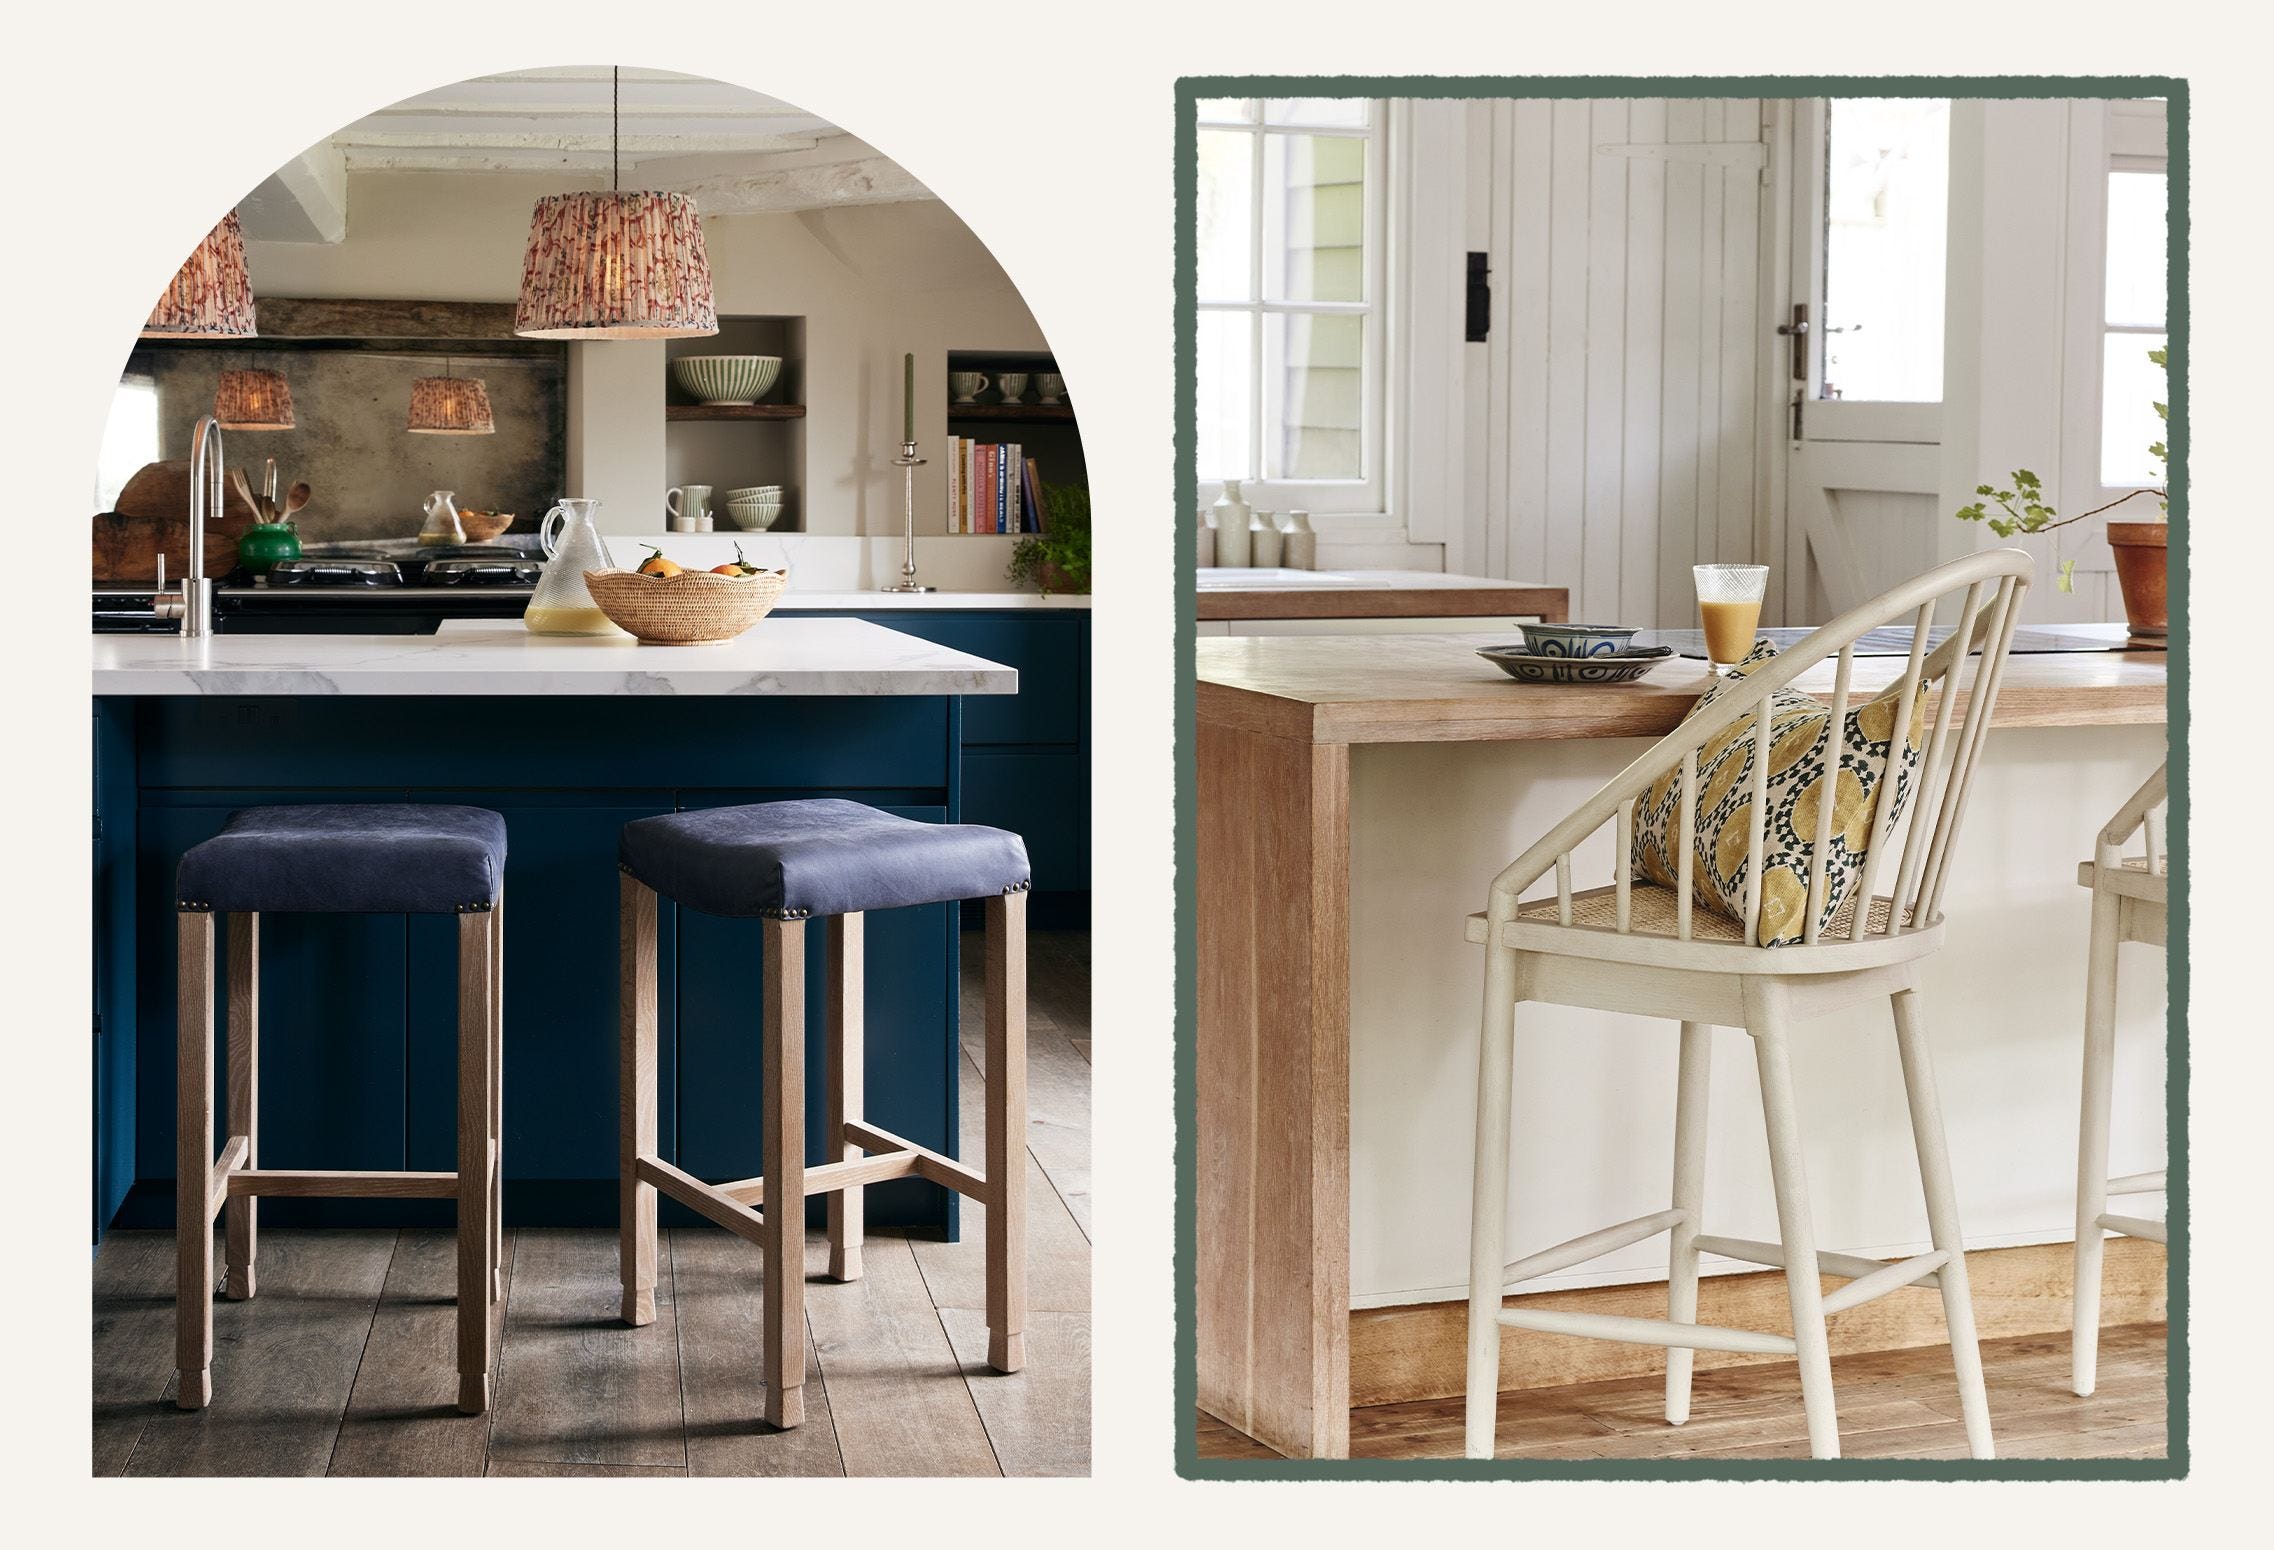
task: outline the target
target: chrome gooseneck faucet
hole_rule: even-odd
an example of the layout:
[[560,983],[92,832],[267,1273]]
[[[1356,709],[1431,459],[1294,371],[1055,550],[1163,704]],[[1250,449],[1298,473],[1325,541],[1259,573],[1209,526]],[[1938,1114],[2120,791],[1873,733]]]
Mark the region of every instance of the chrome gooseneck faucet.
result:
[[223,511],[224,470],[221,426],[212,415],[200,418],[193,434],[190,476],[189,552],[179,598],[163,595],[161,555],[161,594],[154,602],[154,610],[160,617],[180,619],[183,638],[207,637],[213,632],[213,581],[204,574],[204,531],[209,515],[217,519]]

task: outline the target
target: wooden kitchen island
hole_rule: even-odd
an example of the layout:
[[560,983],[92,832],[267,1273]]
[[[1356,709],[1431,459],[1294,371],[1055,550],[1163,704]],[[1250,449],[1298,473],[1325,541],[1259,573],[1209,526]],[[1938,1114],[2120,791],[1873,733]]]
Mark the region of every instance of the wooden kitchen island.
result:
[[[1502,635],[1202,639],[1196,642],[1196,955],[1194,1327],[1199,1408],[1290,1456],[1347,1456],[1355,1320],[1407,1321],[1358,1357],[1373,1401],[1460,1392],[1462,1322],[1424,1316],[1464,1298],[1480,964],[1463,931],[1499,869],[1688,710],[1709,681],[1704,663],[1677,657],[1634,686],[1522,687],[1472,653]],[[2098,826],[2162,757],[2166,665],[2161,651],[2012,657],[1970,822],[1976,844],[1951,885],[1952,938],[1929,979],[1930,1018],[1970,1243],[2050,1242],[2069,1235],[2088,900],[2073,878]],[[1519,1009],[1510,1252],[1666,1206],[1676,1045],[1671,1025],[1528,1005]],[[1801,1029],[1803,1125],[1889,1149],[1876,1171],[1818,1160],[1820,1243],[1880,1255],[1924,1237],[1889,1036],[1871,1021],[1827,1018]],[[1708,1198],[1718,1232],[1775,1238],[1748,1052],[1722,1038]],[[2118,1011],[2128,1060],[2160,1061],[2161,986],[2153,972],[2131,975]],[[2117,1159],[2161,1147],[2162,1095],[2152,1075],[2119,1086]],[[1590,1267],[1591,1284],[1664,1278],[1664,1249],[1655,1240]],[[1899,677],[1903,657],[1857,660],[1859,697]],[[1581,851],[1580,873],[1609,878],[1608,835]],[[1829,696],[1831,664],[1798,686]]]
[[[628,820],[681,809],[802,797],[842,796],[923,821],[961,821],[965,699],[1015,694],[1019,673],[994,661],[857,619],[772,617],[724,646],[656,647],[618,638],[534,637],[518,624],[458,623],[430,636],[278,635],[95,637],[96,1227],[169,1225],[174,1150],[175,874],[180,857],[243,806],[317,801],[466,803],[500,811],[508,824],[510,909],[504,955],[505,1216],[509,1225],[614,1225],[617,1199],[617,834]],[[454,1144],[455,924],[444,916],[280,915],[262,924],[262,1165],[393,1170],[450,1168]],[[665,1157],[714,1181],[758,1174],[760,921],[703,916],[665,903],[660,914],[659,1128]],[[951,1156],[957,1152],[958,906],[946,904],[875,913],[868,923],[869,1114],[877,1123]],[[279,1200],[263,1208],[277,1223],[447,1224],[448,1201]],[[899,1180],[871,1191],[871,1219],[954,1228],[952,1197],[923,1181]],[[824,1070],[824,933],[809,933],[809,1070]],[[824,1134],[824,1083],[809,1083],[809,1135]]]

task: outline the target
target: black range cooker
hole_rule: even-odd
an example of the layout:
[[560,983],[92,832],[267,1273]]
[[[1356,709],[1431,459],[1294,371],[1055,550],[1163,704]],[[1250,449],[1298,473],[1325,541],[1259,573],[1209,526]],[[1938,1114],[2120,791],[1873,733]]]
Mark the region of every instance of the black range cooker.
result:
[[[537,556],[505,546],[440,546],[400,554],[373,549],[338,549],[278,563],[264,579],[233,572],[215,588],[215,630],[225,633],[431,634],[447,619],[519,619],[532,593],[543,562]],[[155,586],[97,585],[92,603],[95,632],[174,633],[178,623],[155,616]]]

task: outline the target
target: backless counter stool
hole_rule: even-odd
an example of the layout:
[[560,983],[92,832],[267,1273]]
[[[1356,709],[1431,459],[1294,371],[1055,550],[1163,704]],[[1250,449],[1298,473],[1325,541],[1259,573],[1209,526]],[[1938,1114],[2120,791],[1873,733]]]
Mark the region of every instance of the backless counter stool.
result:
[[[643,1326],[655,1318],[656,1189],[761,1247],[764,1283],[763,1365],[768,1423],[788,1429],[804,1420],[804,1197],[829,1194],[830,1275],[841,1282],[860,1276],[864,1185],[915,1175],[984,1203],[987,1212],[986,1293],[990,1366],[1008,1374],[1023,1366],[1025,1169],[1025,902],[1031,874],[1021,838],[996,828],[919,823],[846,800],[821,799],[689,811],[633,821],[621,831],[621,1267],[624,1321]],[[866,911],[981,898],[986,901],[986,1174],[869,1124],[863,1118],[863,918]],[[657,1155],[657,894],[704,914],[762,919],[762,1177],[716,1185],[692,1177]],[[828,956],[829,1103],[822,1164],[808,1168],[804,1119],[805,926],[814,917],[833,917]]]
[[[451,805],[346,804],[248,808],[234,813],[218,835],[186,851],[177,872],[178,932],[177,1405],[194,1410],[209,1403],[213,1341],[211,1222],[226,1207],[227,1296],[253,1297],[257,1196],[456,1198],[457,1203],[459,1410],[478,1415],[489,1403],[490,1307],[500,1294],[500,1006],[505,825],[494,811]],[[452,1172],[259,1169],[257,1109],[259,934],[261,915],[281,912],[457,914],[458,932],[458,1169]],[[213,1140],[215,915],[228,916],[227,1139],[216,1159]]]
[[[2088,1397],[2095,1389],[2105,1230],[2167,1244],[2167,1224],[2154,1218],[2107,1213],[2108,1196],[2159,1193],[2167,1187],[2164,1169],[2112,1178],[2107,1175],[2115,1040],[2115,996],[2120,944],[2131,941],[2163,947],[2167,929],[2168,861],[2163,842],[2168,770],[2160,767],[2099,833],[2095,859],[2078,864],[2078,882],[2093,891],[2088,972],[2079,1155],[2072,1349],[2073,1390]],[[2142,834],[2142,854],[2128,857],[2123,852],[2135,834]]]
[[[1949,563],[1847,612],[1742,678],[1722,679],[1714,699],[1660,739],[1499,875],[1469,937],[1487,946],[1473,1182],[1466,1427],[1468,1457],[1493,1457],[1502,1328],[1669,1347],[1665,1415],[1672,1425],[1689,1419],[1695,1349],[1794,1356],[1812,1457],[1839,1456],[1827,1318],[1909,1285],[1935,1285],[1942,1295],[1968,1445],[1974,1458],[1994,1456],[1955,1193],[1920,1004],[1923,966],[1943,944],[1942,900],[2032,563],[2025,552],[2000,548]],[[1670,1207],[1504,1262],[1515,1014],[1524,1001],[1662,1017],[1680,1023]],[[1884,998],[1889,1003],[1913,1131],[1932,1250],[1892,1264],[1816,1247],[1789,1047],[1796,1018]],[[1711,1029],[1740,1026],[1754,1043],[1781,1243],[1708,1236],[1702,1229]],[[1503,1305],[1508,1286],[1591,1260],[1664,1231],[1671,1236],[1666,1320]],[[1701,1253],[1785,1269],[1793,1335],[1697,1323]],[[1910,652],[1899,676],[1847,723],[1859,639],[1884,625],[1910,623]],[[1638,813],[1673,812],[1674,888],[1634,876]],[[1575,893],[1572,852],[1602,828],[1615,835],[1612,885]],[[1742,921],[1694,904],[1700,867],[1742,884]],[[1779,693],[1826,659],[1836,660],[1828,714]],[[1937,603],[1956,601],[1957,630],[1928,651]],[[1902,804],[1883,801],[1888,790],[1910,790],[1907,834],[1896,844]],[[1894,750],[1923,734],[1924,750],[1906,773]],[[1703,813],[1726,820],[1710,849],[1695,820]],[[1770,845],[1769,814],[1798,842]],[[1552,873],[1553,895],[1522,897]],[[1841,852],[1855,875],[1833,880]],[[1847,1283],[1824,1294],[1820,1272]]]

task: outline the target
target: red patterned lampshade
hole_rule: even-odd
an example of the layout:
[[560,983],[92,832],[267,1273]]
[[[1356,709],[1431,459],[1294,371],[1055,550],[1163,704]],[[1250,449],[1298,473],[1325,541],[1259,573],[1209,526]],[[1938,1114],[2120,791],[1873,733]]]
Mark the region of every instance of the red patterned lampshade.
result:
[[257,332],[254,305],[238,214],[233,210],[218,223],[183,264],[162,295],[141,332],[143,338],[253,337]]
[[214,417],[226,431],[280,431],[296,428],[290,387],[280,372],[264,369],[232,369],[221,372],[213,408]]
[[514,332],[525,337],[574,340],[692,337],[718,333],[712,277],[693,199],[674,193],[596,191],[542,197],[533,213]]
[[477,378],[462,379],[447,376],[422,378],[413,382],[407,430],[416,434],[488,435],[496,429],[485,382]]

